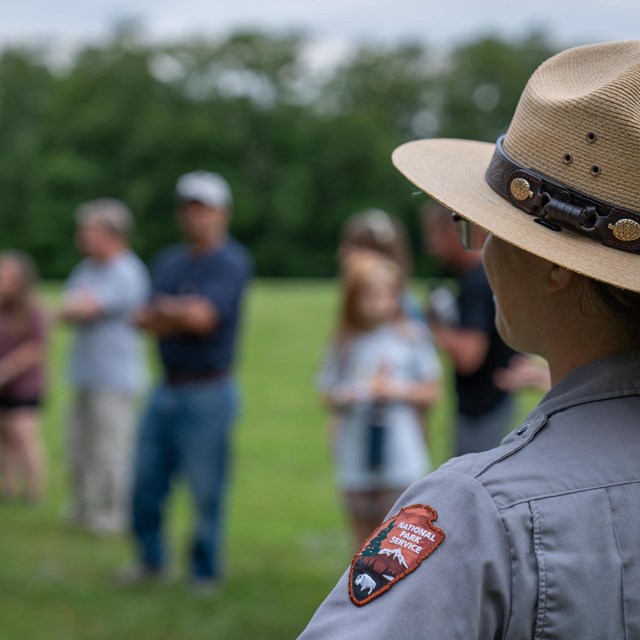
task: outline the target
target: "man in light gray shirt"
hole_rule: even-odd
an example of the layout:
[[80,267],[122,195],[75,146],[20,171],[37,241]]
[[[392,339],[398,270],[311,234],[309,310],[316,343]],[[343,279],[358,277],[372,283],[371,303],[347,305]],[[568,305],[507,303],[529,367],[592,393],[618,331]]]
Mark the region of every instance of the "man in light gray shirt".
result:
[[129,482],[131,459],[132,432],[135,419],[136,399],[146,381],[146,371],[141,334],[131,320],[133,311],[147,300],[150,279],[145,264],[128,248],[128,238],[133,222],[130,210],[120,201],[105,198],[89,202],[79,207],[77,214],[77,245],[86,258],[73,269],[66,283],[61,312],[61,318],[74,326],[74,336],[70,360],[70,378],[74,391],[73,409],[69,427],[69,452],[72,486],[71,520],[95,533],[108,534],[123,531],[127,525]]

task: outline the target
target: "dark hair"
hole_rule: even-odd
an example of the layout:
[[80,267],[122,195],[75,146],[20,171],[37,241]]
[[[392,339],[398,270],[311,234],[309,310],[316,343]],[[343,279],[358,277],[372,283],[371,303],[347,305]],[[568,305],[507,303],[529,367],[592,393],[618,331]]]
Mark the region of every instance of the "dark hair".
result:
[[17,266],[20,273],[21,283],[19,294],[19,300],[20,304],[27,304],[28,301],[38,281],[38,271],[34,261],[28,254],[20,250],[8,250],[0,253],[0,262],[5,261],[13,262]]
[[[585,277],[583,281],[588,292],[592,294],[591,298],[601,312],[615,320],[627,328],[632,341],[640,343],[640,293],[627,290]],[[584,298],[581,305],[584,311]]]
[[32,309],[34,304],[34,292],[38,279],[37,267],[31,257],[23,251],[17,250],[0,251],[0,262],[11,262],[17,267],[20,275],[20,287],[17,294],[17,298],[7,307],[3,306],[3,312],[9,321],[9,329],[13,335],[22,335],[29,331],[33,321]]

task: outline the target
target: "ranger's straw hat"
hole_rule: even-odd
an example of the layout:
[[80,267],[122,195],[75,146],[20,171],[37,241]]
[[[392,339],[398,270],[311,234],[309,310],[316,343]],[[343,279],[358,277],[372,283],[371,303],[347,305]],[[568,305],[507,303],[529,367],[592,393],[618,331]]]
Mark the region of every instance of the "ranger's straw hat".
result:
[[496,144],[448,139],[412,141],[394,150],[393,164],[413,183],[448,208],[499,237],[523,249],[583,275],[640,293],[640,41],[581,46],[558,54],[541,65],[531,77],[523,93],[507,133]]

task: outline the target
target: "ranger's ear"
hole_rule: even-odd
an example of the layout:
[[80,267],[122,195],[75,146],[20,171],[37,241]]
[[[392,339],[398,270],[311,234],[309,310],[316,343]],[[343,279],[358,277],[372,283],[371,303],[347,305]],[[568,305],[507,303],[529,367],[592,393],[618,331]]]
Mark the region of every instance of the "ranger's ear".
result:
[[576,276],[574,272],[555,264],[551,263],[547,275],[545,288],[550,293],[556,293],[565,290],[572,285],[575,280]]

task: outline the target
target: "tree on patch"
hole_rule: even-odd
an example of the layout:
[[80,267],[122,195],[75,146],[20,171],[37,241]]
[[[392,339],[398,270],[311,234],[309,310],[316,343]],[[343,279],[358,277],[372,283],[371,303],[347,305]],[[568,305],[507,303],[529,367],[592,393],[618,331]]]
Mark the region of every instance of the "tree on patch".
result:
[[395,520],[392,520],[389,524],[376,535],[365,548],[362,552],[361,556],[370,557],[376,555],[380,552],[382,542],[386,539],[387,536],[393,528],[395,524]]

